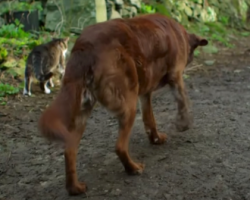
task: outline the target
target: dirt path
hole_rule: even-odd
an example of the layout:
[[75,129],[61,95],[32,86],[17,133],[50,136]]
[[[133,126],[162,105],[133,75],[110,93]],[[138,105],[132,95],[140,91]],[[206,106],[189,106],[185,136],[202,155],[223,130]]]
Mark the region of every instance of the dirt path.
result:
[[[144,132],[140,114],[137,115],[130,144],[130,152],[134,159],[145,163],[146,167],[144,173],[140,176],[129,176],[125,173],[121,164],[114,152],[114,148],[117,135],[117,122],[101,107],[96,108],[88,122],[87,129],[81,142],[77,166],[79,178],[88,184],[88,199],[95,200],[113,199],[126,200],[153,200],[158,199],[165,200],[209,200],[213,199],[220,200],[250,200],[250,133],[249,129],[250,115],[250,53],[244,52],[250,47],[249,38],[239,42],[235,53],[230,50],[223,51],[215,56],[203,55],[193,64],[202,62],[203,58],[210,59],[216,59],[216,64],[211,67],[206,67],[202,70],[197,71],[186,80],[186,85],[192,104],[194,119],[194,127],[187,132],[181,133],[172,130],[171,125],[176,113],[176,105],[168,89],[155,96],[153,103],[159,130],[168,133],[169,139],[167,143],[162,146],[154,146],[150,145]],[[37,120],[42,110],[52,99],[55,94],[45,95],[37,93],[35,97],[31,98],[19,97],[10,101],[8,105],[0,108],[0,200],[53,200],[80,199],[87,198],[83,195],[76,197],[69,197],[64,188],[64,158],[61,150],[47,143],[37,132]]]

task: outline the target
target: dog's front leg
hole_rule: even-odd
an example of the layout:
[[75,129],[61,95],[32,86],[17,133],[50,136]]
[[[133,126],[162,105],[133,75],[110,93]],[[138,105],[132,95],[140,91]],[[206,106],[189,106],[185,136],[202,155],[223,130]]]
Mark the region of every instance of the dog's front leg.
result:
[[185,131],[189,129],[192,124],[192,118],[189,114],[188,111],[189,106],[188,105],[188,99],[185,88],[182,72],[180,71],[181,72],[177,72],[171,76],[170,86],[176,101],[177,101],[178,107],[178,112],[176,122],[176,127],[178,131]]
[[140,97],[141,102],[142,114],[145,130],[148,135],[151,144],[163,144],[165,141],[167,137],[166,134],[160,133],[158,133],[156,126],[156,124],[152,108],[151,99],[151,93],[149,93]]

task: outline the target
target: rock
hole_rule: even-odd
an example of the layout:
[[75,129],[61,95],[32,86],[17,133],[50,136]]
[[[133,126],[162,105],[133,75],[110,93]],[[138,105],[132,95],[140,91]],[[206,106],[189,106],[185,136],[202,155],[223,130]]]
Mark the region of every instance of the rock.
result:
[[[115,14],[110,18],[118,18],[119,16],[120,15],[121,17],[130,18],[136,16],[138,12],[141,7],[141,0],[110,0],[110,2],[112,2],[114,6]],[[119,14],[119,15],[117,15],[117,11]]]
[[220,158],[216,158],[215,162],[218,163],[222,163],[222,159]]
[[122,9],[121,13],[122,17],[129,18],[131,18],[135,16],[136,14],[137,16],[137,9],[135,7],[131,6],[124,6]]
[[185,13],[189,16],[193,14],[191,13],[193,13],[191,8],[187,6],[185,6],[184,11],[185,9]]
[[250,199],[250,193],[248,193],[245,195],[245,199]]
[[119,196],[121,194],[121,190],[119,189],[113,189],[110,194],[113,196]]
[[133,196],[137,196],[138,195],[137,192],[133,191],[132,194]]
[[120,14],[115,10],[112,10],[112,13],[110,19],[121,18],[122,18]]
[[109,165],[116,160],[117,160],[117,157],[115,153],[107,153],[105,157],[105,159],[103,163],[105,165]]
[[239,73],[243,71],[239,69],[236,69],[235,71],[234,69],[234,73]]
[[127,184],[131,184],[131,180],[127,179],[123,181]]
[[145,194],[141,196],[137,199],[140,200],[149,200],[149,199]]
[[117,6],[118,5],[122,6],[124,4],[123,0],[114,0],[114,2]]
[[110,16],[107,18],[110,19],[121,18],[121,17],[120,13],[116,10],[115,9],[115,3],[110,1],[109,2],[109,3],[111,6]]
[[203,47],[202,48],[205,53],[212,53],[210,54],[214,53],[218,53],[218,51],[219,51],[217,47],[212,45],[208,45]]
[[205,63],[205,64],[209,66],[214,64],[215,62],[215,60],[207,60],[203,62]]
[[171,199],[171,195],[166,193],[162,195],[164,196],[166,200],[170,200]]
[[136,9],[140,9],[141,7],[141,0],[125,0],[125,2],[132,6],[136,7]]

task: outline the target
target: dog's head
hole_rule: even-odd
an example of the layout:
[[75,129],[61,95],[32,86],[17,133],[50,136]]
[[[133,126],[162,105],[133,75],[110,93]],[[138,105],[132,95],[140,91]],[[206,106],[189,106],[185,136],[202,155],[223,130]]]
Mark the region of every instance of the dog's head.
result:
[[190,49],[189,47],[189,53],[188,62],[187,64],[191,63],[193,59],[194,50],[199,46],[206,46],[208,44],[208,40],[200,37],[201,36],[198,36],[194,34],[188,34],[188,40]]

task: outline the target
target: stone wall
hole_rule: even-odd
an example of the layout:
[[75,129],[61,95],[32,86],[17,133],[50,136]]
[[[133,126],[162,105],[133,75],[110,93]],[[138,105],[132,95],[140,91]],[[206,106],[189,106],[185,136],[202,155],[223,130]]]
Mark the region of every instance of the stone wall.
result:
[[141,4],[142,0],[106,0],[107,8],[107,13],[108,19],[121,18],[119,17],[126,18],[130,18],[135,16],[138,12],[141,7]]
[[[59,28],[64,28],[72,32],[79,33],[83,28],[87,26],[98,22],[105,21],[111,19],[125,17],[134,17],[138,12],[140,8],[141,4],[141,0],[81,0],[47,0],[47,2],[44,10],[45,20],[45,29],[53,31],[61,29]],[[63,19],[61,14],[61,13],[63,14]]]

